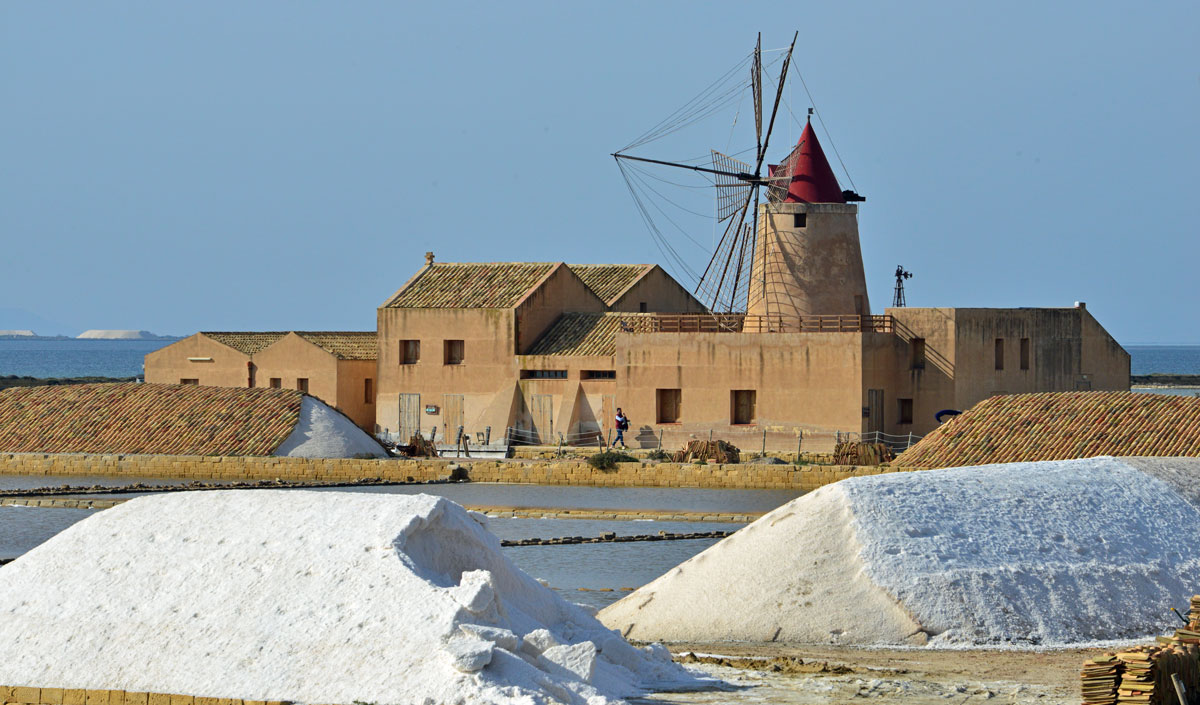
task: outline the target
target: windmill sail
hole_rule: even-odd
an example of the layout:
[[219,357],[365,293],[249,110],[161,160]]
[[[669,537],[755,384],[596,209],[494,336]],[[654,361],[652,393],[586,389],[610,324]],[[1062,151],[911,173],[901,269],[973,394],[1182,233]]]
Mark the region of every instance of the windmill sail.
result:
[[751,165],[723,154],[711,149],[713,170],[723,172],[714,175],[714,184],[717,189],[717,219],[721,223],[744,208],[754,186],[733,175],[737,173],[748,174],[754,169]]

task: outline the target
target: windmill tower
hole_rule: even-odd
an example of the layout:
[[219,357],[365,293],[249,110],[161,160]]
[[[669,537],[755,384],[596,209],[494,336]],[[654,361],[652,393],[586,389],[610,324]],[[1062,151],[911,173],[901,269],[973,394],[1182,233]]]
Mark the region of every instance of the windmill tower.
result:
[[790,175],[790,180],[776,182],[770,189],[768,202],[760,206],[758,245],[751,273],[751,287],[758,290],[759,295],[749,297],[748,314],[786,319],[816,315],[866,315],[870,313],[857,221],[857,206],[846,199],[862,200],[851,192],[843,193],[809,122],[793,152],[770,173],[776,178]]

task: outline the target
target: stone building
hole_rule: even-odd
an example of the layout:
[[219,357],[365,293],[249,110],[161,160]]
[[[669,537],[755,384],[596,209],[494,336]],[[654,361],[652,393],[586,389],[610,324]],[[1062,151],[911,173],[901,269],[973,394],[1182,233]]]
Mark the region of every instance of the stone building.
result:
[[592,443],[609,437],[616,408],[621,406],[634,424],[627,440],[642,446],[676,445],[689,438],[759,439],[766,448],[795,449],[799,434],[870,431],[922,435],[935,428],[938,411],[963,409],[998,394],[1129,389],[1129,356],[1081,303],[1065,308],[974,309],[952,308],[891,308],[872,316],[865,280],[855,203],[848,203],[809,125],[789,158],[790,181],[772,187],[772,197],[760,207],[758,245],[753,256],[746,314],[713,314],[657,265],[534,263],[436,263],[429,252],[424,266],[377,309],[377,333],[200,333],[147,356],[147,381],[233,386],[280,386],[304,389],[344,411],[360,425],[405,440],[415,432],[454,442],[460,429],[473,439]]
[[455,436],[460,427],[469,435],[508,432],[526,441],[585,443],[608,435],[618,405],[634,422],[630,438],[639,445],[676,445],[688,437],[763,435],[764,444],[794,448],[798,433],[845,431],[921,435],[936,427],[935,413],[945,409],[961,410],[996,394],[1082,390],[1128,390],[1129,356],[1081,303],[1069,308],[1019,309],[889,308],[881,315],[870,314],[854,203],[847,203],[810,126],[801,135],[787,193],[762,205],[747,314],[709,314],[659,267],[546,263],[434,264],[432,260],[378,309],[378,426],[389,433]]
[[328,332],[295,331],[291,332],[200,332],[147,355],[145,359],[145,378],[148,383],[181,384],[248,388],[261,387],[295,389],[315,396],[348,416],[361,428],[373,432],[375,425],[376,336],[374,332]]

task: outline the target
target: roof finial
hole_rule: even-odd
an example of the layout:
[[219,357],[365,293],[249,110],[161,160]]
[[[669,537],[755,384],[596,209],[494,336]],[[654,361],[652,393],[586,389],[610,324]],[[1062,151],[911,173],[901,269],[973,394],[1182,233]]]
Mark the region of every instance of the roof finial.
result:
[[427,265],[430,266],[434,263],[434,252],[430,251],[425,252],[425,257]]
[[810,107],[809,106],[807,113],[807,122],[811,122],[811,118],[814,113],[814,108]]

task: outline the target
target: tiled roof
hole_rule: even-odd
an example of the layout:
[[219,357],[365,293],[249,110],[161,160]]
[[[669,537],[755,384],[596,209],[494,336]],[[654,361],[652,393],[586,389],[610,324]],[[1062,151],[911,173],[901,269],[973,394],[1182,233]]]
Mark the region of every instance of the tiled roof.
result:
[[1105,455],[1122,456],[1200,456],[1200,398],[1142,393],[1097,391],[1006,395],[989,398],[943,424],[895,460],[896,465],[932,468],[1012,462],[1071,459]]
[[318,332],[296,331],[297,335],[331,353],[340,359],[351,360],[377,360],[377,336],[375,332]]
[[613,264],[594,264],[588,265],[572,264],[568,267],[602,300],[609,305],[613,304],[618,296],[635,281],[650,270],[654,265],[644,264],[623,265]]
[[131,454],[232,455],[269,456],[293,431],[298,421],[303,394],[294,390],[151,384],[123,383],[25,387],[0,390],[0,452]]
[[615,355],[615,337],[621,328],[622,322],[631,322],[642,316],[652,316],[656,314],[622,313],[610,313],[564,313],[543,336],[538,339],[527,354],[532,355],[591,355],[608,356]]
[[286,332],[211,332],[204,331],[202,334],[216,341],[248,355],[253,355],[274,343],[287,334]]
[[385,308],[512,308],[555,267],[556,263],[436,263],[425,268],[385,304]]

